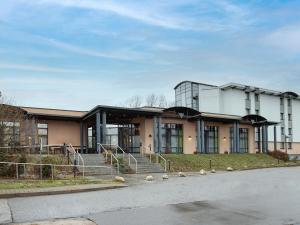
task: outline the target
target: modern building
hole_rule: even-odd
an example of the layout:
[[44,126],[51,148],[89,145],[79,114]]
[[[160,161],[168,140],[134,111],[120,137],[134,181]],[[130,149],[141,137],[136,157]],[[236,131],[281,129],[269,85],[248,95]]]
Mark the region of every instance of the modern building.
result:
[[286,151],[291,155],[300,153],[300,97],[296,93],[288,91],[283,92],[245,85],[233,83],[218,86],[188,81],[184,81],[175,86],[176,106],[181,107],[188,107],[201,112],[208,112],[220,114],[229,114],[243,117],[256,115],[267,121],[272,121],[272,127],[270,124],[265,128],[255,128],[255,133],[256,149],[260,148],[263,133],[265,132],[268,139],[266,148],[269,150],[277,149]]
[[[45,145],[53,145],[71,144],[81,150],[82,153],[94,153],[100,150],[99,144],[110,144],[121,146],[127,153],[178,153],[191,154],[198,153],[202,154],[215,153],[246,153],[267,152],[275,149],[285,151],[291,155],[300,155],[300,128],[296,126],[300,121],[300,98],[294,92],[278,92],[244,85],[234,84],[219,86],[210,85],[187,81],[183,81],[175,87],[176,99],[176,106],[169,108],[158,108],[152,107],[130,108],[98,105],[89,111],[81,111],[25,107],[5,106],[12,109],[0,114],[0,146],[32,146],[32,150],[41,143]],[[13,117],[19,113],[21,117]]]

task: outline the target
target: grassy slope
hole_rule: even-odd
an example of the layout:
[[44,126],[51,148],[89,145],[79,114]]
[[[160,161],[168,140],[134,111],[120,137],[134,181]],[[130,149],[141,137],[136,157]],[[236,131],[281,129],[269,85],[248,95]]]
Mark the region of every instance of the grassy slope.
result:
[[[220,154],[198,155],[184,155],[166,154],[162,156],[171,162],[171,172],[186,171],[198,171],[202,169],[210,170],[210,159],[212,162],[212,168],[218,170],[226,170],[227,167],[231,167],[236,170],[247,169],[261,168],[270,167],[283,166],[288,165],[281,160],[278,165],[278,160],[268,155],[264,154]],[[290,165],[295,165],[295,162],[289,162]]]
[[55,181],[47,180],[41,181],[35,180],[17,181],[15,180],[11,181],[1,180],[0,183],[0,190],[3,189],[16,189],[37,188],[57,187],[62,186],[76,185],[93,184],[112,184],[117,183],[117,182],[110,180],[98,180],[78,179],[72,179],[70,180],[53,180]]

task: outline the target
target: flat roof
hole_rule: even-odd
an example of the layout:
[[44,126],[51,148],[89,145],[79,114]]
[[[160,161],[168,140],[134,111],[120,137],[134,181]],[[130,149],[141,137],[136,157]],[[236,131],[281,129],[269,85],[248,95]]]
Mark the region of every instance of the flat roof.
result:
[[56,117],[67,117],[80,118],[86,114],[88,112],[84,111],[69,110],[59,109],[44,108],[26,107],[19,107],[24,110],[29,114],[32,115],[51,116]]

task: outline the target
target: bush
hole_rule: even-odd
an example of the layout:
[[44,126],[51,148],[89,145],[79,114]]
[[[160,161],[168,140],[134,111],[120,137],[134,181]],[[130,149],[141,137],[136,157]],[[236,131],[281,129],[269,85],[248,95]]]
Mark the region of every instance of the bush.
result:
[[[48,178],[52,175],[52,171],[51,171],[52,169],[50,165],[43,165],[42,168],[42,174],[43,178]],[[55,164],[55,160],[51,157],[47,156],[45,157],[43,157],[42,160],[42,164]]]
[[287,153],[281,151],[275,150],[277,151],[269,151],[268,154],[273,157],[277,159],[282,160],[285,162],[289,161],[289,157]]

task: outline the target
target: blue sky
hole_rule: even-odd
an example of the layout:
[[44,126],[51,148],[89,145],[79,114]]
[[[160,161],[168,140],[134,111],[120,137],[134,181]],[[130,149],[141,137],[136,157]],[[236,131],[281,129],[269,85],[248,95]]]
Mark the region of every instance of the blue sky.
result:
[[122,0],[118,1],[84,0],[0,0],[0,90],[17,104],[31,106],[87,110],[98,104],[120,105],[133,95],[145,96],[151,93],[164,94],[171,102],[174,98],[173,87],[182,80],[190,80],[218,85],[230,82],[236,82],[284,91],[289,90],[300,92],[300,1],[290,1],[258,0],[254,1],[204,0],[169,0],[155,1],[151,0],[135,1]]

